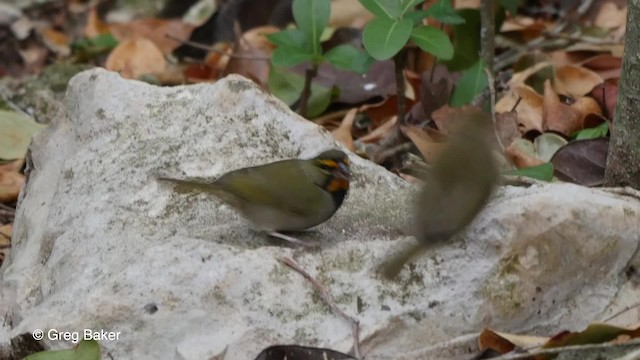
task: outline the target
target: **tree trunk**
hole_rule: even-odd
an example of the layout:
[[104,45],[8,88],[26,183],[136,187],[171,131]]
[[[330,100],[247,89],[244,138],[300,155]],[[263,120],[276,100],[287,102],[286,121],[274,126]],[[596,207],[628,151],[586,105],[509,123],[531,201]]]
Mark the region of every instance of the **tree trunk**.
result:
[[640,189],[640,40],[640,0],[629,0],[625,40],[625,47],[616,108],[613,120],[605,173],[605,186],[630,186],[636,189]]

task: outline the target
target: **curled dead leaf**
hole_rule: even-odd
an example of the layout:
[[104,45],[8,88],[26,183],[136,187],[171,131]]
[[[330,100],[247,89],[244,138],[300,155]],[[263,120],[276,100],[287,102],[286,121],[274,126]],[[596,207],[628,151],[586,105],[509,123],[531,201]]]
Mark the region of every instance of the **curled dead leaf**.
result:
[[546,131],[548,130],[560,133],[568,137],[576,131],[581,129],[583,117],[579,110],[575,109],[569,105],[562,103],[557,94],[552,87],[550,82],[548,79],[545,83],[545,89],[543,99],[543,111],[542,115],[543,119],[543,130]]
[[424,130],[425,129],[415,126],[402,126],[401,129],[404,134],[411,140],[418,149],[425,160],[431,164],[437,159],[443,148],[445,148],[447,144],[435,142]]
[[17,200],[20,190],[23,185],[25,180],[24,175],[16,172],[0,172],[0,202],[13,202]]
[[122,77],[130,79],[137,79],[146,74],[159,74],[165,71],[166,65],[166,61],[162,53],[151,40],[144,38],[136,38],[121,42],[110,54],[105,63],[105,68],[109,70],[119,72]]
[[196,26],[185,22],[180,19],[161,19],[151,18],[136,20],[125,23],[113,23],[108,25],[112,34],[118,41],[123,42],[140,38],[145,38],[153,42],[158,50],[164,55],[168,54],[183,44],[179,41],[172,38],[187,40]]
[[342,121],[339,127],[332,131],[333,136],[341,143],[351,151],[354,152],[355,148],[351,131],[352,129],[355,118],[358,112],[358,108],[353,108],[347,112]]
[[533,143],[531,141],[524,139],[520,138],[514,140],[505,150],[505,156],[510,163],[517,168],[526,168],[535,166],[540,165],[545,162],[535,157],[535,151]]
[[517,116],[517,120],[518,128],[521,134],[533,130],[542,131],[543,97],[530,87],[525,85],[517,87],[510,91],[497,102],[496,107],[496,113],[504,113],[509,112],[515,109]]
[[[584,96],[577,99],[575,103],[570,106],[577,110],[581,113],[583,119],[590,114],[595,114],[599,116],[602,116],[602,111],[597,101],[591,97]],[[584,120],[583,123],[581,127],[584,127]]]
[[602,77],[593,71],[580,66],[572,65],[566,65],[556,69],[554,86],[556,91],[561,94],[567,95],[576,98],[586,95],[597,85],[603,82]]

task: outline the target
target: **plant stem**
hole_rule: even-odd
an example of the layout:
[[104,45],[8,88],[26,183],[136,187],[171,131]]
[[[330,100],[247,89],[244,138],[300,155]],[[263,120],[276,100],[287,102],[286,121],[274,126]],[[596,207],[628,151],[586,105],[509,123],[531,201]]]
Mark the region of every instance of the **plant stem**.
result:
[[481,52],[480,56],[492,77],[494,74],[494,64],[495,42],[495,6],[493,0],[484,0],[480,8],[481,24],[481,30],[480,34],[481,38]]
[[397,99],[397,104],[398,126],[405,126],[406,103],[405,94],[405,84],[403,71],[405,62],[405,52],[403,48],[393,57],[394,61],[395,69],[396,91]]
[[308,103],[311,93],[311,84],[313,79],[317,74],[318,68],[318,64],[312,64],[310,69],[305,70],[305,80],[303,90],[301,94],[300,100],[300,104],[299,113],[301,116],[306,118],[307,114]]

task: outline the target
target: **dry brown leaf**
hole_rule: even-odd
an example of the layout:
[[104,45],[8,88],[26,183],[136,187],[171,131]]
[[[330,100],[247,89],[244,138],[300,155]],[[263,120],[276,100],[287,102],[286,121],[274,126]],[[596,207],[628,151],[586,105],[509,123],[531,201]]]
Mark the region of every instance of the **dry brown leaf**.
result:
[[549,80],[545,81],[545,90],[543,100],[543,130],[545,131],[550,130],[569,136],[582,127],[582,114],[577,110],[568,105],[561,102],[557,94],[553,89]]
[[87,23],[84,29],[83,34],[86,38],[91,38],[95,37],[99,35],[106,34],[110,32],[109,25],[100,19],[95,8],[91,8],[88,13]]
[[185,40],[189,38],[196,26],[186,23],[179,19],[152,19],[142,19],[136,20],[126,23],[117,23],[109,24],[110,31],[116,39],[121,42],[139,38],[145,38],[153,42],[162,54],[168,54],[183,44],[179,41],[171,39],[167,35],[176,38]]
[[0,203],[13,202],[17,200],[20,190],[23,185],[25,180],[24,175],[17,172],[6,171],[4,172],[0,172]]
[[388,133],[395,125],[397,122],[397,116],[394,116],[384,123],[376,128],[370,133],[358,139],[363,143],[374,143],[385,137]]
[[465,8],[478,9],[481,5],[481,0],[457,0],[453,2],[453,6],[456,10]]
[[490,329],[484,329],[479,338],[479,346],[481,350],[489,347],[500,352],[500,350],[494,347],[489,346],[494,339],[502,339],[519,348],[532,348],[544,345],[549,339],[549,337],[545,337],[513,334],[494,331]]
[[429,163],[433,163],[437,158],[446,145],[445,143],[438,143],[433,140],[422,128],[415,126],[402,126],[401,129],[406,136],[414,143],[422,155],[425,160]]
[[339,127],[332,131],[334,138],[347,147],[350,151],[354,152],[355,148],[353,141],[352,133],[351,132],[355,118],[358,112],[358,108],[353,108],[345,115]]
[[567,65],[556,69],[554,87],[558,93],[570,96],[574,98],[578,98],[587,94],[597,85],[605,81],[597,73],[582,67],[574,65]]
[[510,88],[514,88],[522,86],[527,86],[525,83],[528,78],[534,74],[548,67],[553,66],[552,62],[544,61],[546,62],[541,62],[523,71],[514,74],[509,82]]
[[69,44],[69,39],[65,33],[55,30],[51,28],[47,28],[40,30],[40,32],[43,42],[49,49],[55,53],[60,56],[68,56],[71,52]]
[[615,78],[619,78],[621,72],[622,60],[620,57],[616,57],[609,54],[601,54],[589,58],[582,61],[581,65],[596,72],[599,76],[605,80]]
[[[234,57],[230,57],[223,72],[223,76],[233,73],[241,75],[251,79],[264,87],[268,87],[268,83],[270,64],[269,60],[275,47],[265,36],[279,31],[278,27],[270,26],[264,26],[252,29],[243,34],[239,41],[236,44],[233,54],[238,56]],[[246,57],[251,57],[251,59],[246,59]]]
[[[584,96],[577,99],[575,103],[570,106],[579,111],[583,119],[590,114],[595,114],[601,117],[602,113],[602,109],[596,100],[591,97]],[[584,127],[582,123],[580,128]]]
[[[529,155],[529,151],[521,147],[521,141],[514,141],[506,148],[504,154],[508,161],[518,169],[531,167],[543,164],[543,161],[531,155]],[[534,144],[531,144],[532,149]],[[524,139],[521,140],[525,141]]]
[[496,113],[504,113],[512,111],[520,97],[520,101],[515,109],[518,116],[518,127],[521,134],[525,133],[532,130],[542,131],[543,97],[536,92],[529,86],[523,85],[512,89],[504,96],[499,100],[495,107]]
[[619,8],[614,2],[608,1],[602,4],[594,21],[595,26],[607,29],[614,29],[625,25],[627,17],[627,7]]
[[608,53],[616,57],[622,57],[624,52],[624,45],[622,44],[604,43],[606,44],[599,44],[583,43],[585,42],[572,45],[566,48],[565,51],[570,52],[585,52]]
[[359,1],[347,0],[333,0],[331,3],[331,16],[329,20],[329,26],[334,28],[351,27],[361,28],[365,24],[373,18],[373,14],[366,10]]
[[121,42],[110,54],[105,63],[105,68],[109,70],[119,72],[122,77],[130,79],[136,79],[145,74],[158,74],[164,72],[166,67],[166,61],[162,53],[151,40],[144,38],[136,38]]
[[503,146],[508,146],[512,143],[514,139],[519,138],[521,134],[518,128],[518,115],[516,111],[511,111],[513,112],[508,112],[496,114],[496,130],[501,142]]

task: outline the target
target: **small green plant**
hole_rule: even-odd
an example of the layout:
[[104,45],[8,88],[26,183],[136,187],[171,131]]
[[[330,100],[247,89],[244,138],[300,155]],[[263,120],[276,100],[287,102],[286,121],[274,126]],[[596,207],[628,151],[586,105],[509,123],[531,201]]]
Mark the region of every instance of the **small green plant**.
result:
[[28,356],[22,360],[101,360],[100,346],[98,342],[94,340],[81,340],[74,348],[65,350],[52,350],[39,352]]
[[361,4],[376,16],[364,27],[363,38],[364,47],[371,56],[377,60],[394,59],[395,66],[398,107],[398,118],[401,123],[405,115],[404,86],[404,80],[402,73],[404,66],[404,54],[403,49],[410,39],[422,50],[433,55],[437,58],[443,60],[451,59],[455,50],[446,33],[439,29],[430,26],[422,25],[422,20],[428,17],[432,17],[444,24],[461,24],[465,20],[454,11],[449,0],[441,0],[426,10],[416,10],[417,5],[422,4],[424,0],[360,0]]
[[[294,0],[292,4],[293,15],[297,28],[284,30],[267,36],[270,41],[277,46],[271,57],[272,64],[277,67],[290,67],[310,61],[311,67],[305,71],[304,81],[294,76],[285,76],[273,73],[281,71],[272,69],[270,76],[270,85],[278,89],[285,83],[291,88],[298,88],[302,82],[302,93],[300,97],[299,113],[303,116],[311,115],[308,109],[309,99],[313,96],[314,90],[311,83],[313,79],[317,74],[318,68],[322,62],[327,61],[339,69],[363,73],[367,71],[373,60],[364,52],[350,45],[341,45],[323,53],[321,46],[321,38],[327,26],[330,15],[330,0]],[[326,107],[333,92],[320,89],[316,89],[315,93],[324,94],[318,101],[326,103]]]

